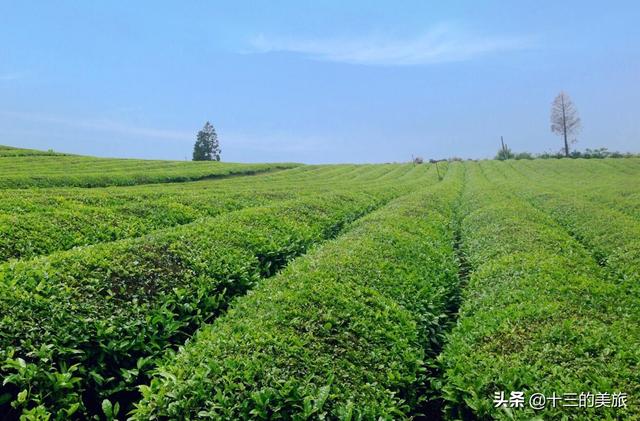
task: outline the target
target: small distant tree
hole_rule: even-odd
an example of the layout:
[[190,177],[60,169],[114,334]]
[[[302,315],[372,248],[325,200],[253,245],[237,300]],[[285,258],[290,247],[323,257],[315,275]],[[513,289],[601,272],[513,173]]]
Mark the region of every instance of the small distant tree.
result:
[[[569,157],[569,142],[568,137],[578,132],[581,126],[581,122],[576,109],[573,103],[567,94],[561,91],[552,103],[551,116],[551,130],[552,132],[562,136],[564,141],[564,153],[565,157]],[[573,138],[570,143],[574,143],[577,141]]]
[[514,159],[518,160],[522,160],[527,159],[525,160],[530,160],[534,159],[534,157],[531,153],[527,152],[519,152],[521,153],[517,153],[514,155]]
[[501,148],[496,155],[495,159],[500,160],[504,160],[513,159],[514,155],[510,148],[506,147],[505,148]]
[[501,137],[501,147],[496,156],[495,159],[500,160],[514,159],[514,155],[510,148],[505,144],[502,135]]
[[220,161],[221,151],[217,135],[213,126],[208,120],[204,125],[203,129],[198,132],[196,141],[194,145],[193,156],[193,161]]

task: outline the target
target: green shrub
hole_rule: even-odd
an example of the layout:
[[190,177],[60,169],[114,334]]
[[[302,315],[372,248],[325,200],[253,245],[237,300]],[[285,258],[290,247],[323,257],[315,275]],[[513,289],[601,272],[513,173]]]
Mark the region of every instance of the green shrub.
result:
[[203,329],[176,354],[159,367],[149,386],[142,387],[143,398],[134,414],[136,419],[185,419],[203,417],[222,419],[396,419],[409,417],[423,402],[428,382],[427,361],[432,359],[441,342],[451,306],[457,294],[457,262],[455,257],[452,211],[461,182],[461,165],[457,165],[441,184],[429,190],[404,197],[358,221],[349,233],[297,260],[280,274],[264,282],[250,294],[236,301],[228,313]]
[[[366,191],[381,188],[385,183],[390,188],[405,189],[411,184],[426,180],[424,171],[414,171],[410,165],[340,165],[319,167],[308,166],[252,177],[241,177],[225,180],[209,180],[194,182],[89,189],[81,188],[0,189],[0,261],[12,258],[29,258],[75,247],[141,236],[152,231],[192,222],[198,219],[248,207],[260,206],[282,200],[350,189]],[[415,173],[415,179],[399,179],[409,172]]]
[[295,167],[299,164],[251,164],[208,162],[157,161],[149,160],[123,159],[113,159],[66,155],[36,151],[32,153],[16,152],[25,150],[12,149],[8,156],[3,156],[7,150],[0,151],[0,188],[18,188],[64,186],[90,187],[171,182],[178,182],[235,175],[248,175],[262,172]]
[[[638,412],[632,408],[551,408],[535,411],[527,405],[522,409],[496,408],[493,401],[494,393],[523,391],[527,399],[533,392],[546,394],[620,392],[635,396],[638,392],[638,334],[638,325],[620,312],[619,304],[626,303],[625,292],[607,280],[602,270],[584,247],[546,215],[518,198],[500,181],[493,184],[483,177],[500,164],[482,164],[482,171],[469,165],[468,183],[462,202],[462,246],[472,269],[468,284],[464,291],[458,324],[453,330],[439,359],[444,374],[442,392],[447,404],[447,414],[455,419],[472,417],[506,419],[565,419],[576,416],[592,419],[610,419],[631,417]],[[495,180],[514,180],[513,176],[496,176]]]
[[377,193],[327,193],[315,197],[283,202],[266,207],[243,210],[134,239],[87,247],[28,261],[13,261],[0,267],[0,372],[4,381],[0,394],[4,399],[0,411],[7,411],[11,402],[17,412],[43,408],[61,418],[73,411],[83,414],[98,413],[104,398],[120,402],[123,410],[139,382],[144,380],[146,373],[165,351],[184,341],[197,326],[219,314],[233,297],[243,293],[263,277],[269,276],[295,256],[305,252],[311,245],[336,234],[342,227],[391,198],[394,193],[384,189]]

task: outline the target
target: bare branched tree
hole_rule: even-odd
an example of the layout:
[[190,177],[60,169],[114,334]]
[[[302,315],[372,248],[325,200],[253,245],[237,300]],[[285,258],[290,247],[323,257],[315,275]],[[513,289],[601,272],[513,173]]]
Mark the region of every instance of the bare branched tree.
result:
[[[568,137],[578,132],[581,126],[581,122],[574,104],[566,93],[560,92],[553,102],[551,112],[551,130],[559,135],[563,136],[564,144],[564,150],[565,156],[569,156],[569,144]],[[572,143],[576,141],[573,139]]]

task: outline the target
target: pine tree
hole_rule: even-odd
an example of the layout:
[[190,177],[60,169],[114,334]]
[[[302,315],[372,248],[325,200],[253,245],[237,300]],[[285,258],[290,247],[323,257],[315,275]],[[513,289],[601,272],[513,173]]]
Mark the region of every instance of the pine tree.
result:
[[194,145],[193,156],[193,161],[220,161],[221,155],[221,151],[217,135],[214,126],[207,121],[204,126],[203,129],[198,132],[196,141]]

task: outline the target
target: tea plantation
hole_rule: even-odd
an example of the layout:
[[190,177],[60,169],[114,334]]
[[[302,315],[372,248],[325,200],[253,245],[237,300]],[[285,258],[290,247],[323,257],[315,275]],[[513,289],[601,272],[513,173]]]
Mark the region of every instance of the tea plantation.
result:
[[0,420],[131,419],[272,419],[276,420],[515,419],[640,420],[640,158],[441,162],[434,164],[321,165],[204,163],[95,158],[0,146]]

